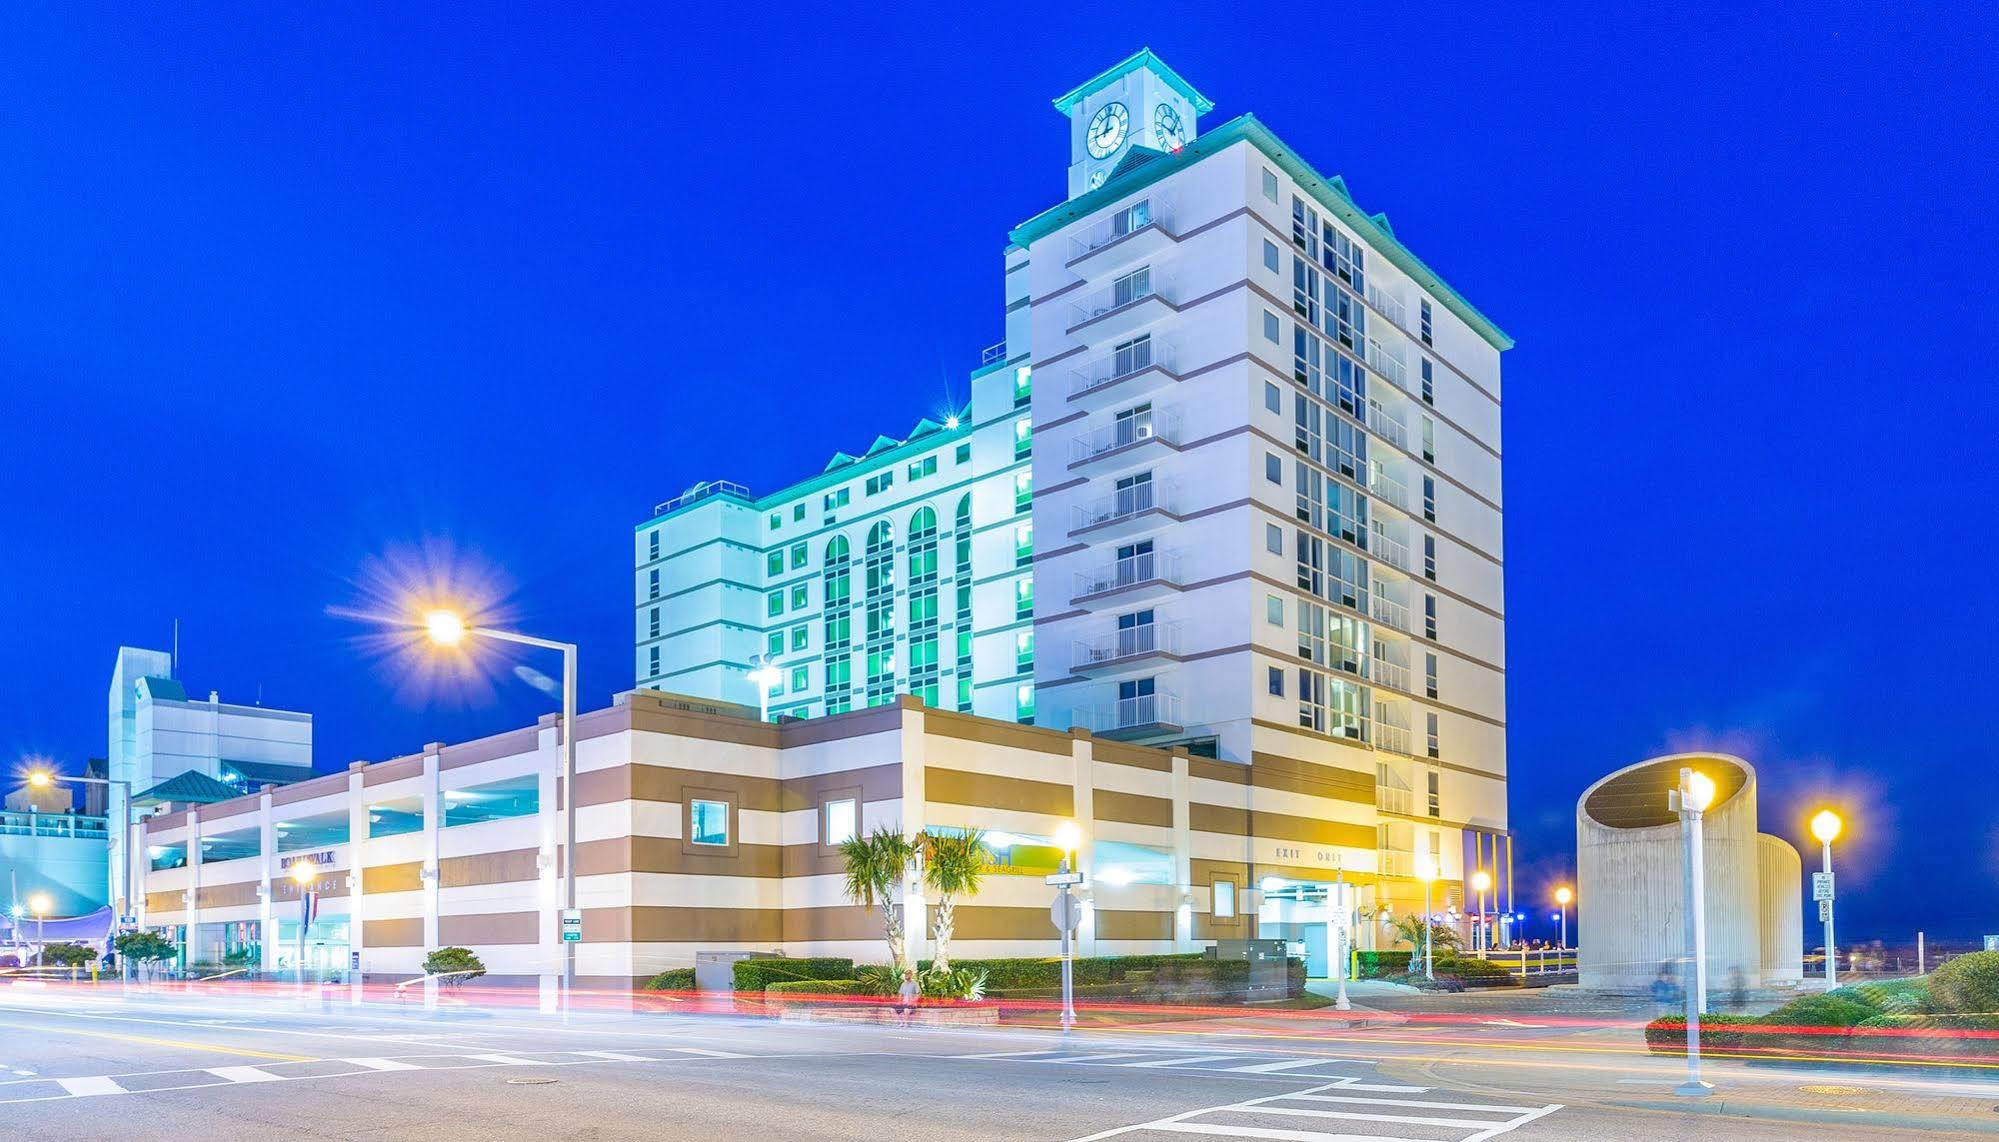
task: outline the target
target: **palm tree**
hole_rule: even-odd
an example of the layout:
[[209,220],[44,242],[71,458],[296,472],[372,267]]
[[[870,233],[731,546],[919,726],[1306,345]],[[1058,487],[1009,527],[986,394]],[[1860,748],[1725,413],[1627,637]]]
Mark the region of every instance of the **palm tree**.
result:
[[844,895],[863,908],[879,908],[892,963],[898,979],[906,967],[905,941],[902,921],[896,909],[896,893],[906,871],[917,855],[918,845],[898,829],[882,827],[866,837],[858,834],[841,843],[840,849],[845,862]]
[[1420,956],[1424,946],[1425,927],[1429,929],[1433,948],[1450,949],[1458,947],[1459,939],[1455,929],[1428,922],[1425,917],[1414,914],[1405,914],[1394,919],[1393,924],[1399,942],[1406,942],[1411,946],[1414,955]]
[[983,830],[972,829],[956,834],[926,834],[922,840],[925,859],[925,880],[938,899],[933,922],[935,947],[932,971],[940,973],[950,971],[949,945],[954,929],[955,897],[976,895],[983,875],[992,865],[992,854],[985,844]]

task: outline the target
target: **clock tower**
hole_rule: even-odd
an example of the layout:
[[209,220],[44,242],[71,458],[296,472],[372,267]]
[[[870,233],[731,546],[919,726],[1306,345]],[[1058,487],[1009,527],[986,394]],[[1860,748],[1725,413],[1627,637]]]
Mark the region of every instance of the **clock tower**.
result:
[[1144,49],[1057,99],[1053,106],[1070,118],[1071,160],[1068,170],[1068,196],[1073,198],[1104,185],[1114,170],[1138,148],[1173,154],[1196,136],[1198,116],[1212,109],[1214,105],[1149,50]]

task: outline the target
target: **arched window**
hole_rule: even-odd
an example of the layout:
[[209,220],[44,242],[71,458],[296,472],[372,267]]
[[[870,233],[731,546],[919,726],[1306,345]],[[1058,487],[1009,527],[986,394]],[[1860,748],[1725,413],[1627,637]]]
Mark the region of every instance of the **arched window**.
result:
[[969,712],[973,709],[972,694],[973,661],[972,654],[972,496],[966,493],[959,501],[954,516],[954,543],[955,649],[957,685],[956,706],[960,712]]
[[885,703],[893,697],[895,680],[894,538],[888,521],[879,521],[868,533],[864,553],[864,623],[866,667],[866,702],[871,706]]
[[822,574],[824,606],[822,643],[824,690],[827,714],[837,714],[851,709],[851,670],[852,658],[851,623],[851,562],[849,541],[842,535],[835,534],[826,544]]

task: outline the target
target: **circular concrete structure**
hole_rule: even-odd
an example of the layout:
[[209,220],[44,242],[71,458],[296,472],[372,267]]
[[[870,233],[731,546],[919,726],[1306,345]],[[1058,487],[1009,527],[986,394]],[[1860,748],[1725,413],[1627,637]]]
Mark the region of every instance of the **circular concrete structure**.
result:
[[[1577,804],[1580,985],[1587,990],[1644,993],[1665,966],[1678,978],[1686,950],[1682,826],[1668,804],[1682,768],[1691,768],[1714,781],[1717,793],[1703,820],[1708,984],[1711,993],[1724,994],[1740,978],[1745,986],[1761,986],[1774,977],[1765,965],[1766,954],[1776,957],[1774,978],[1797,979],[1800,943],[1798,857],[1787,844],[1757,833],[1757,784],[1754,769],[1742,759],[1720,754],[1683,754],[1655,758],[1614,772],[1587,789]],[[1788,881],[1782,872],[1785,853],[1790,860]]]

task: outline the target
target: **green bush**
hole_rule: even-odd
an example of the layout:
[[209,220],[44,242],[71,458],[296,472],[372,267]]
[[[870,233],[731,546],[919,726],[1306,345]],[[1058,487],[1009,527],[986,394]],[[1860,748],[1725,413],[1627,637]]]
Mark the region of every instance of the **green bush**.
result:
[[[1757,1028],[1758,1020],[1750,1015],[1704,1014],[1700,1020],[1702,1050],[1725,1051],[1759,1047]],[[1686,1049],[1686,1020],[1684,1016],[1674,1015],[1654,1019],[1644,1028],[1648,1048],[1657,1053],[1684,1054]]]
[[71,943],[49,943],[42,946],[40,962],[48,966],[81,967],[97,959],[99,952],[97,948]]
[[1473,958],[1454,958],[1436,958],[1434,962],[1434,974],[1440,978],[1445,977],[1459,981],[1470,987],[1490,986],[1514,982],[1514,976],[1502,965],[1495,962]]
[[860,995],[858,982],[851,979],[840,980],[794,980],[772,983],[765,988],[765,995],[781,998],[810,995]]
[[1802,996],[1761,1017],[1758,1021],[1765,1029],[1751,1045],[1767,1049],[1809,1053],[1821,1053],[1846,1049],[1850,1028],[1880,1013],[1865,1003],[1828,993]]
[[[1246,991],[1251,966],[1246,960],[1213,960],[1200,953],[1077,958],[1073,966],[1073,981],[1078,997],[1172,1003],[1199,1003],[1239,1001]],[[1057,957],[977,960],[953,959],[952,968],[986,973],[985,992],[991,998],[1053,998],[1061,993],[1061,959]],[[1287,966],[1287,994],[1302,994],[1304,982],[1303,962],[1293,959]],[[862,968],[854,974],[865,983],[872,981],[869,968]],[[929,976],[929,961],[918,963],[919,978]],[[882,994],[893,994],[901,981],[891,980]]]
[[476,954],[465,947],[442,947],[431,952],[423,962],[422,969],[426,975],[447,977],[440,981],[449,986],[457,986],[486,974],[485,966]]
[[854,976],[859,994],[882,997],[898,994],[901,983],[901,976],[889,965],[861,965],[856,967]]
[[1356,955],[1356,978],[1364,980],[1407,974],[1413,964],[1420,969],[1421,957],[1409,951],[1384,950],[1380,951],[1359,951]]
[[692,991],[696,989],[695,968],[676,968],[662,971],[650,979],[644,986],[644,990],[657,991]]
[[1886,1014],[1870,1017],[1854,1027],[1849,1044],[1853,1050],[1870,1055],[1919,1056],[1946,1059],[1999,1057],[1999,1015],[1985,1014],[1961,1015],[1939,1014]]
[[818,958],[761,958],[736,961],[733,966],[733,988],[738,995],[750,996],[761,995],[771,984],[801,980],[853,980],[855,976],[853,960],[842,957],[822,957]]
[[1974,1014],[1999,1012],[1999,952],[1979,952],[1954,957],[1930,974],[1927,1012],[1935,1014]]
[[1882,1014],[1915,1014],[1923,1011],[1929,998],[1929,983],[1926,977],[1912,977],[1902,979],[1864,983],[1840,987],[1828,992],[1828,996],[1861,1003]]

